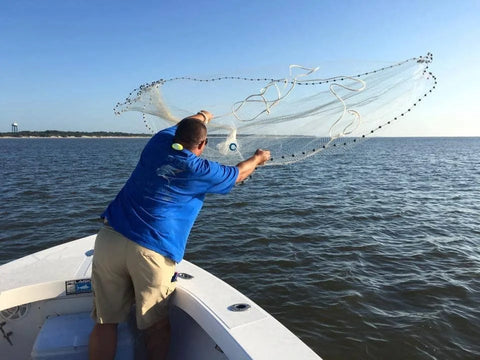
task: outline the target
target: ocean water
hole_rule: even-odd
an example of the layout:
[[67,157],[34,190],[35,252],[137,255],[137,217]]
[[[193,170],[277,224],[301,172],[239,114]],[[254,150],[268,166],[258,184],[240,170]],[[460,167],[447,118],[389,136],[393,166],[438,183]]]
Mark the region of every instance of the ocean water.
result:
[[[369,140],[348,151],[314,157],[290,166],[260,168],[251,179],[226,196],[209,195],[190,237],[186,258],[223,279],[247,295],[277,318],[325,359],[480,359],[480,138],[385,138]],[[133,169],[147,139],[0,139],[0,264],[48,247],[95,233],[99,228],[98,216],[119,190]]]

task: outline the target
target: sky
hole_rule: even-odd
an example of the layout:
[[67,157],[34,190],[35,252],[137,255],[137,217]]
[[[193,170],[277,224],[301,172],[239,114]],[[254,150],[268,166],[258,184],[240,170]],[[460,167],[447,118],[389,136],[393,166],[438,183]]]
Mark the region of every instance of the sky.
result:
[[12,122],[17,122],[20,130],[109,131],[146,132],[139,117],[114,115],[113,107],[141,84],[170,76],[219,73],[230,74],[240,69],[277,67],[292,64],[310,65],[339,61],[380,62],[395,62],[432,52],[435,58],[429,69],[438,77],[438,88],[413,114],[384,130],[383,136],[480,136],[479,106],[480,60],[480,0],[451,1],[427,0],[420,1],[286,0],[264,1],[235,0],[133,1],[54,0],[10,1],[0,1],[0,132],[10,131]]

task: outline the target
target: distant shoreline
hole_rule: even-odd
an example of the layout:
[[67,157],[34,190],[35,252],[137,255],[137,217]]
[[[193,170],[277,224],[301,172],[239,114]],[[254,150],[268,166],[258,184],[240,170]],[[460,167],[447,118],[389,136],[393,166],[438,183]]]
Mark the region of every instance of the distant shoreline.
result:
[[[44,131],[20,131],[16,133],[6,132],[0,132],[0,139],[39,139],[43,138],[48,139],[106,139],[110,138],[115,139],[142,138],[151,138],[153,134],[137,133],[109,132],[103,131],[90,132],[71,131],[46,130]],[[479,138],[479,136],[444,136],[438,135],[436,136],[376,136],[368,137],[368,139],[395,138],[413,139],[416,138],[420,139],[423,138],[471,138]],[[222,137],[222,135],[212,134],[211,137]],[[242,135],[246,137],[251,135]],[[289,136],[283,135],[283,136],[287,137]]]
[[0,136],[0,139],[132,139],[149,138],[152,136],[79,136],[81,137],[73,136],[19,136],[10,136],[12,137],[6,136]]
[[153,135],[147,134],[136,134],[132,133],[112,132],[105,132],[101,131],[93,132],[67,131],[49,130],[44,131],[22,131],[15,133],[7,132],[9,133],[0,133],[0,139],[4,138],[7,139],[43,138],[62,139],[100,138],[149,138]]

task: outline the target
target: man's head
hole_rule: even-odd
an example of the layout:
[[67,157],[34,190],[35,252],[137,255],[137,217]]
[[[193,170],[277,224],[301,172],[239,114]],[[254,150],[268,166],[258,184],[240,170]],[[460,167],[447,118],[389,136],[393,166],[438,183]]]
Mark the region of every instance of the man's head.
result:
[[178,143],[183,145],[183,147],[191,151],[197,155],[201,154],[206,144],[207,140],[207,129],[204,123],[200,120],[193,118],[188,117],[180,121],[176,130],[173,142]]

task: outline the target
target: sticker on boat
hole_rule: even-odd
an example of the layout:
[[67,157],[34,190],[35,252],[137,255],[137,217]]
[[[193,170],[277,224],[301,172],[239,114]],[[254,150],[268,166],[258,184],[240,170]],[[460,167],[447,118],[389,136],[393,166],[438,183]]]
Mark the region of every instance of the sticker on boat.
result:
[[66,291],[66,295],[69,295],[85,293],[90,293],[92,292],[91,279],[79,279],[75,280],[70,280],[65,282]]

